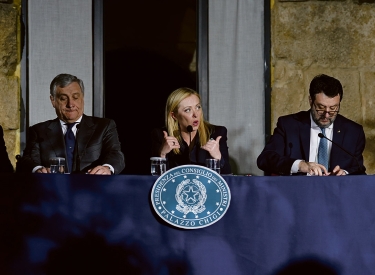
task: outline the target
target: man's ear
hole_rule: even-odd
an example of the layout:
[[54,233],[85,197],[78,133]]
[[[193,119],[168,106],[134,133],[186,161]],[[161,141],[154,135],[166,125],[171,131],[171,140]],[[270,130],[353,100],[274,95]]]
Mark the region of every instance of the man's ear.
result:
[[56,103],[54,98],[51,94],[50,97],[50,98],[52,106],[55,108],[55,103]]
[[309,102],[311,108],[313,102],[311,98],[311,96],[309,96]]

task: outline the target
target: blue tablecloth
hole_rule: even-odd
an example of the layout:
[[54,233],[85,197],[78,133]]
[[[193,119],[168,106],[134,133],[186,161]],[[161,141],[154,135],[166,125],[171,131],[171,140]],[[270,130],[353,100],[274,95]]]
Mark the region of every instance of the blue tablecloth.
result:
[[317,177],[294,176],[290,177],[223,176],[230,188],[232,197],[229,209],[223,218],[209,227],[191,230],[180,229],[168,225],[155,214],[150,201],[150,191],[157,177],[124,175],[106,176],[78,175],[32,175],[28,176],[4,175],[0,187],[0,270],[0,274],[190,274],[198,275],[219,274],[278,274],[290,268],[313,268],[330,270],[334,274],[374,274],[375,266],[375,176]]

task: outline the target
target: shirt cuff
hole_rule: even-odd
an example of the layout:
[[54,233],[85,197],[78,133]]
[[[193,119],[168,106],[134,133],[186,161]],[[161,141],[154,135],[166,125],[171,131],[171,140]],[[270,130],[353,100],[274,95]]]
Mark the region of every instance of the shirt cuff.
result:
[[112,174],[114,174],[114,169],[111,165],[107,164],[103,164],[102,166],[105,166],[109,168]]
[[299,163],[304,160],[296,160],[293,164],[291,168],[290,174],[297,173],[299,172],[298,166],[299,168]]
[[33,168],[32,173],[34,173],[39,169],[43,167],[44,166],[37,166]]

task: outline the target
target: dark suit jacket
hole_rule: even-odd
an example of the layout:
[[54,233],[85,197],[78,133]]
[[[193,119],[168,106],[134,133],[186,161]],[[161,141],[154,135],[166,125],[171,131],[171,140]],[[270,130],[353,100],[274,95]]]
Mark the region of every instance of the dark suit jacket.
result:
[[[274,173],[284,175],[289,175],[293,162],[298,159],[309,161],[310,139],[310,130],[311,126],[310,115],[310,111],[302,111],[298,113],[280,117],[278,120],[274,133],[257,159],[257,164],[259,168],[267,173]],[[334,122],[333,131],[333,141],[356,157],[352,157],[336,145],[332,144],[329,167],[329,172],[337,165],[350,173],[358,173],[360,165],[362,169],[361,174],[365,174],[365,168],[363,164],[363,151],[365,147],[365,135],[362,126],[338,114]]]
[[0,125],[0,173],[13,173],[14,171],[14,169],[10,161],[6,150],[6,146],[3,137],[3,129]]
[[[195,150],[192,151],[189,157],[189,151],[187,143],[180,144],[180,150],[183,154],[177,155],[172,151],[167,154],[167,170],[181,165],[194,164],[198,165],[205,166],[205,160],[211,157],[208,151],[200,148],[199,137],[197,133],[196,139]],[[213,130],[210,136],[210,138],[216,139],[218,136],[222,136],[219,143],[221,153],[222,157],[220,163],[221,168],[220,171],[221,174],[231,174],[231,167],[229,161],[229,155],[227,143],[227,131],[226,127],[213,125]],[[164,140],[163,130],[167,132],[166,128],[158,128],[153,130],[151,134],[152,144],[151,153],[151,157],[160,156],[160,152],[162,144]]]
[[[119,174],[123,170],[125,166],[123,153],[122,153],[115,122],[109,119],[94,117],[83,115],[76,137],[76,144],[74,152],[73,173],[81,172],[83,173],[90,169],[103,164],[109,164],[113,166],[115,174]],[[59,118],[40,123],[29,128],[27,144],[22,157],[17,166],[17,172],[30,173],[34,167],[39,166],[49,167],[49,159],[52,157],[62,157],[66,158],[64,138]]]

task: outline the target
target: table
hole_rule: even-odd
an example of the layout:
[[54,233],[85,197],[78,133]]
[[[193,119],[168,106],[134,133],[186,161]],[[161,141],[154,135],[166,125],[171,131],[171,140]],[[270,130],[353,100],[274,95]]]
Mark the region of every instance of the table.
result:
[[157,177],[130,175],[98,176],[89,175],[25,175],[0,175],[0,274],[192,274],[196,275],[219,274],[278,274],[287,268],[326,268],[337,274],[373,274],[375,269],[375,176],[317,177],[294,176],[290,177],[266,176],[223,176],[230,188],[232,197],[229,209],[223,218],[214,224],[205,228],[190,230],[176,228],[167,224],[155,214],[150,201],[150,191]]

